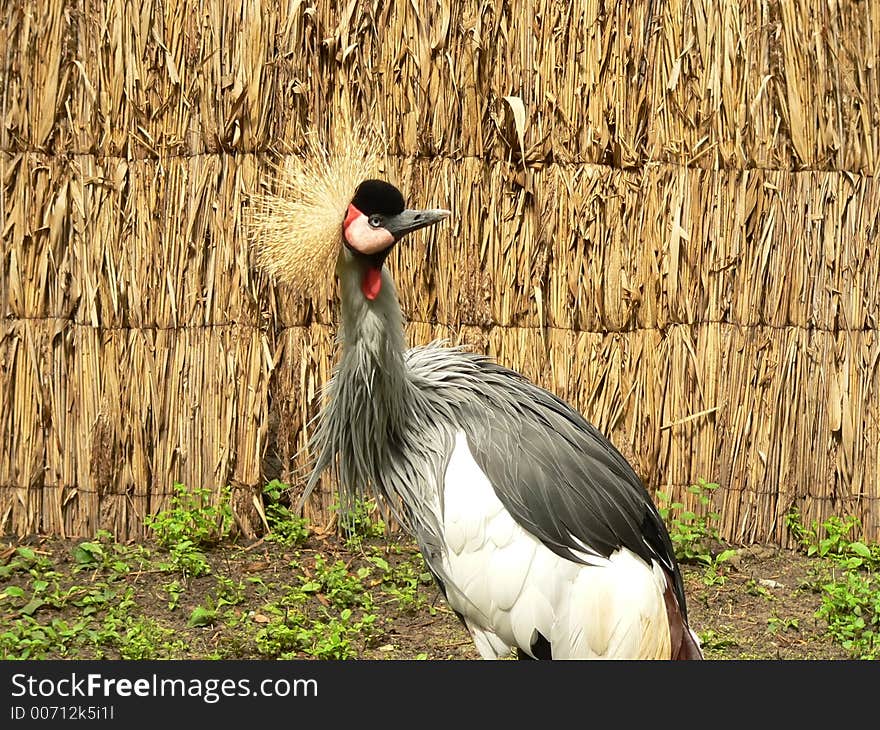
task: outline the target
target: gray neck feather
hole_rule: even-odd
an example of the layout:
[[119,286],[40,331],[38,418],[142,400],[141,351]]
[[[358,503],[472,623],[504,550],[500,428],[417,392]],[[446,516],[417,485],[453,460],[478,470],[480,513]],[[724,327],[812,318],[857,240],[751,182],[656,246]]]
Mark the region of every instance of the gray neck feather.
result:
[[342,319],[339,334],[342,350],[338,366],[327,388],[327,404],[322,411],[311,444],[316,460],[306,494],[317,484],[318,477],[325,468],[334,469],[339,482],[342,508],[350,507],[353,499],[367,493],[377,495],[383,508],[388,508],[407,527],[414,505],[425,505],[437,495],[424,493],[430,480],[426,472],[431,468],[437,448],[437,439],[427,435],[436,425],[427,418],[423,395],[413,382],[405,358],[406,347],[402,317],[394,284],[389,274],[383,269],[380,293],[374,301],[368,301],[361,291],[363,264],[344,248],[337,267],[342,309]]

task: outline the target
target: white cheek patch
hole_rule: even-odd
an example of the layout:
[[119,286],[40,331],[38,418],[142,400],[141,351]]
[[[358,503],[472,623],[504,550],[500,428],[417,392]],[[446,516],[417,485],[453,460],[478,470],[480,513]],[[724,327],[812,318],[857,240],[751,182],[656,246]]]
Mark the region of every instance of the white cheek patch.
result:
[[392,234],[383,228],[373,228],[369,225],[367,215],[361,214],[350,221],[345,230],[346,239],[349,245],[358,252],[368,255],[378,253],[387,249],[395,242]]

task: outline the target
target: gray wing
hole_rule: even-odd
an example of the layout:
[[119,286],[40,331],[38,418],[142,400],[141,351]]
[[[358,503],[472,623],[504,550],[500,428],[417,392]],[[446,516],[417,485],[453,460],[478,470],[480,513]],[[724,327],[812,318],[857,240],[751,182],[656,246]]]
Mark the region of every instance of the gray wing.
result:
[[489,383],[497,383],[495,393],[505,392],[504,403],[492,398],[491,390],[483,397],[484,417],[473,417],[467,436],[473,456],[492,484],[497,496],[518,523],[555,553],[575,562],[585,562],[576,553],[584,553],[584,546],[604,558],[623,546],[650,563],[654,559],[671,575],[676,596],[685,621],[686,612],[683,582],[667,530],[651,498],[638,476],[609,440],[565,402],[516,373],[485,360],[480,363]]

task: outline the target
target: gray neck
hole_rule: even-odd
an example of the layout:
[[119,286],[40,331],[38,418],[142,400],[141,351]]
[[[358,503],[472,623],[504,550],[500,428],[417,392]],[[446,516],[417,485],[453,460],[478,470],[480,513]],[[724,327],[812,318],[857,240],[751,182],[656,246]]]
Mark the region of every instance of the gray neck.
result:
[[339,333],[342,349],[339,365],[328,387],[328,403],[322,412],[312,443],[317,459],[306,493],[316,485],[319,473],[325,468],[336,466],[343,506],[354,497],[376,492],[389,499],[392,510],[398,501],[393,493],[399,491],[390,484],[406,466],[396,457],[408,451],[407,445],[412,437],[414,402],[419,394],[412,384],[404,359],[405,345],[402,317],[392,279],[383,269],[381,290],[376,299],[369,301],[360,289],[365,265],[344,248],[337,267],[342,307],[342,319]]
[[[435,405],[445,405],[445,398],[432,398],[424,391],[426,383],[416,378],[408,364],[402,317],[393,280],[383,269],[381,290],[375,300],[369,301],[360,289],[365,266],[348,251],[343,249],[337,268],[342,308],[339,336],[342,346],[341,359],[327,390],[327,405],[322,411],[310,445],[317,458],[302,501],[317,484],[320,475],[326,467],[334,470],[338,479],[341,507],[348,508],[355,497],[376,496],[383,510],[391,509],[404,528],[417,531],[420,544],[430,550],[440,532],[435,517],[437,496],[431,489],[444,455],[442,426]],[[417,525],[411,518],[412,512],[420,516]]]
[[343,249],[337,268],[340,288],[342,315],[339,338],[343,348],[338,377],[363,383],[370,389],[381,386],[379,381],[395,384],[400,387],[392,392],[379,392],[384,398],[382,405],[395,407],[399,406],[398,401],[405,396],[409,384],[403,357],[406,347],[403,329],[403,320],[393,280],[383,267],[381,290],[374,301],[367,300],[360,288],[365,268],[364,262]]

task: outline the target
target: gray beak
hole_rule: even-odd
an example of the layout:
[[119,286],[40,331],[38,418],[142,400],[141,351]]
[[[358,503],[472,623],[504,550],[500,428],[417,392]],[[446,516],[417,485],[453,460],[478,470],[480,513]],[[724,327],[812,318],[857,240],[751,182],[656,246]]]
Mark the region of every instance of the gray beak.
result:
[[451,215],[450,211],[442,209],[417,210],[406,209],[397,215],[385,218],[383,227],[390,232],[397,242],[408,233],[437,223]]

